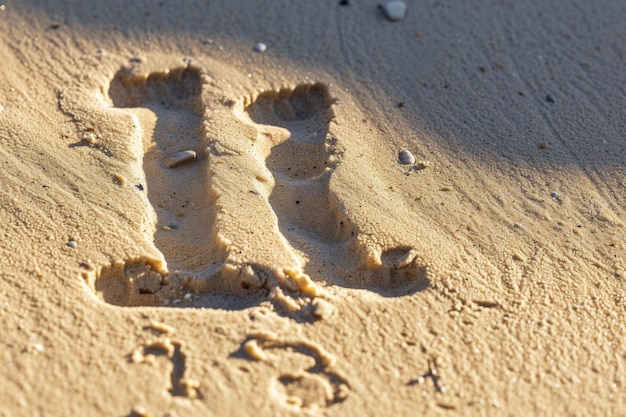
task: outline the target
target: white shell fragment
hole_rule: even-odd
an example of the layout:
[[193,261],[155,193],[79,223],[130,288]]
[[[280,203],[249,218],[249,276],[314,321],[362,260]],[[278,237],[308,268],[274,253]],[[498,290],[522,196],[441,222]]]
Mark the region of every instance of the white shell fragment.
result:
[[399,162],[404,165],[408,165],[415,164],[416,160],[415,156],[408,150],[407,151],[406,149],[399,152],[398,157]]
[[186,150],[180,151],[174,153],[167,156],[163,159],[164,164],[169,168],[173,168],[186,162],[191,161],[195,161],[197,157],[196,151],[191,150]]
[[382,8],[385,15],[390,21],[398,21],[404,18],[406,11],[407,7],[404,1],[393,0],[395,1],[390,1],[385,4]]
[[77,242],[73,240],[69,240],[66,244],[68,246],[73,249],[75,249],[77,246]]
[[253,50],[260,53],[265,52],[267,48],[267,45],[263,43],[259,42],[254,45]]

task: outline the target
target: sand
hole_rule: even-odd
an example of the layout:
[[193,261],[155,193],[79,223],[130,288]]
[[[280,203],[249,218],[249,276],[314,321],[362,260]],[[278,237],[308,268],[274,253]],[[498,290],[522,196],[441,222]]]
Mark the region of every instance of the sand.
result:
[[[0,223],[2,230],[0,245],[0,416],[369,415],[626,415],[625,283],[626,275],[626,159],[625,56],[623,52],[626,12],[620,1],[410,1],[404,19],[391,23],[373,1],[267,2],[56,2],[8,1],[0,12]],[[416,158],[410,165],[399,153],[405,149]]]

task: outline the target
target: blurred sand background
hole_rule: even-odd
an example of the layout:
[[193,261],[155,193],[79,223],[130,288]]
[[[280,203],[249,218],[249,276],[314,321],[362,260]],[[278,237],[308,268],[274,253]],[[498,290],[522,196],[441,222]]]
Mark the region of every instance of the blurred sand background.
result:
[[[619,1],[408,0],[406,16],[396,23],[387,20],[375,1],[206,1],[68,2],[26,0],[4,2],[0,12],[0,416],[371,415],[626,415],[625,283],[626,275],[626,105],[626,4]],[[166,157],[193,149],[198,159],[169,169]],[[416,162],[402,165],[398,154],[409,149]],[[259,41],[268,46],[264,53],[252,50]]]

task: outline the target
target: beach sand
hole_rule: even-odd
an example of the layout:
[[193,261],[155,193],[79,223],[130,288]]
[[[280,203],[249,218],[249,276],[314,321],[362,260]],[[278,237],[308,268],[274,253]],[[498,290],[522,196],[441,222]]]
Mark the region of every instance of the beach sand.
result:
[[0,416],[165,416],[210,415],[223,416],[626,415],[626,225],[626,80],[624,47],[626,8],[620,1],[408,1],[405,17],[392,23],[374,1],[246,2],[107,1],[64,2],[28,0],[6,1],[0,9],[0,238]]

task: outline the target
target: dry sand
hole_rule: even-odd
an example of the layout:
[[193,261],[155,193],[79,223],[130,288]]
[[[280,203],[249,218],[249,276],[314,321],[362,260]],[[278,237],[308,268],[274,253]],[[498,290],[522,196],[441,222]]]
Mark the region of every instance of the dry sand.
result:
[[[0,12],[0,221],[2,237],[0,245],[0,416],[373,415],[626,415],[625,279],[626,93],[626,8],[622,1],[409,1],[406,18],[396,23],[386,20],[374,1],[245,2],[241,1],[65,2],[7,1]],[[402,165],[397,155],[405,148],[415,156],[415,164]],[[267,44],[266,52],[252,50],[258,41]]]

